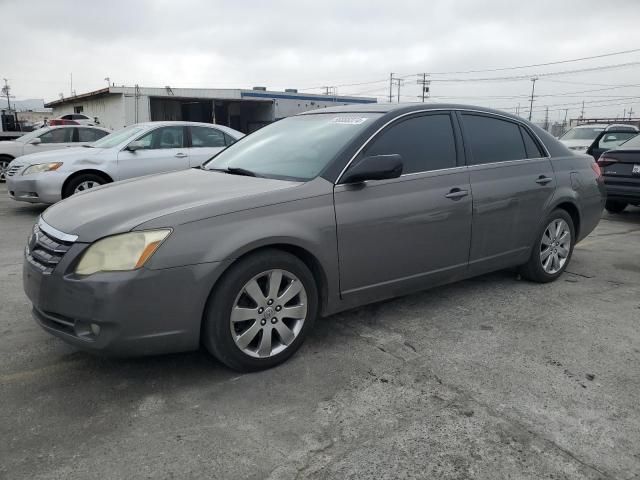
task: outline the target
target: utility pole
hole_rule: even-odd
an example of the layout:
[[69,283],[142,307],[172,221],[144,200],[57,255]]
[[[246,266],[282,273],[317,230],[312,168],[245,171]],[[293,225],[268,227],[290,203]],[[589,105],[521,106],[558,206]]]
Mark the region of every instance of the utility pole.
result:
[[394,74],[392,73],[390,73],[389,93],[389,103],[393,102],[392,101],[392,91],[394,80]]
[[400,78],[394,78],[393,80],[397,87],[397,103],[400,103],[400,95],[401,87],[404,82],[404,80]]
[[580,119],[584,119],[584,99],[582,102],[582,106],[581,110]]
[[426,80],[430,75],[426,73],[422,73],[422,79],[417,79],[417,84],[421,85],[422,90],[421,97],[423,104],[425,101],[425,97],[429,99],[430,93],[430,80]]
[[532,110],[534,98],[535,88],[535,83],[538,79],[538,77],[533,77],[531,78],[532,84],[532,88],[530,100],[530,107],[528,120],[531,121],[532,117]]
[[634,113],[633,108],[634,107],[630,107],[628,114],[629,112],[629,120],[633,119],[632,118],[632,114]]
[[8,83],[8,79],[4,78],[3,77],[4,82],[4,86],[3,86],[1,91],[3,96],[6,96],[7,102],[7,106],[9,111],[11,110],[10,99],[12,97],[10,94],[10,88],[11,88]]
[[549,123],[549,107],[547,106],[545,110],[545,124],[544,128],[547,132],[548,131]]
[[70,96],[74,97],[73,86],[73,77],[71,72],[70,74]]
[[568,109],[565,109],[565,114],[563,122],[563,128],[562,126],[563,134],[566,129],[567,119],[568,113]]
[[106,77],[103,79],[107,82],[107,86],[110,87],[110,79],[111,81],[110,77]]
[[520,103],[518,103],[515,110],[516,115],[519,116],[520,110]]

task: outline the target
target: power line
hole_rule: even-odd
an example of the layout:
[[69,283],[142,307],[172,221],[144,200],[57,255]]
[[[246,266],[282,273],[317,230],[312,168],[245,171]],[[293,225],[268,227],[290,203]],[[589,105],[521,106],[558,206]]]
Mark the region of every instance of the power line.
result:
[[629,50],[614,52],[592,56],[578,58],[574,59],[565,60],[518,66],[493,68],[489,69],[473,70],[446,72],[431,72],[435,75],[463,74],[470,73],[477,73],[488,72],[503,71],[539,67],[561,64],[607,57],[631,53],[639,52],[640,49],[633,49]]

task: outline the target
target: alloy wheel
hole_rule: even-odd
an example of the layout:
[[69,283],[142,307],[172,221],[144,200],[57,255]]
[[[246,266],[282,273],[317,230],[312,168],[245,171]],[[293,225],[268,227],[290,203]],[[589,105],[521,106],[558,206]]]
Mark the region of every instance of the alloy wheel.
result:
[[87,180],[77,185],[73,193],[77,193],[85,191],[92,188],[100,186],[101,184],[95,181],[89,180]]
[[308,311],[307,294],[303,284],[293,273],[279,269],[274,269],[258,274],[246,283],[236,298],[230,313],[230,326],[233,339],[236,345],[244,354],[257,358],[266,358],[274,356],[286,350],[296,339],[303,327]]
[[11,162],[4,160],[0,160],[0,182],[5,182],[9,164]]
[[549,275],[553,275],[559,272],[564,266],[569,256],[571,247],[571,231],[566,221],[562,219],[553,219],[544,231],[540,245],[540,260],[544,271]]

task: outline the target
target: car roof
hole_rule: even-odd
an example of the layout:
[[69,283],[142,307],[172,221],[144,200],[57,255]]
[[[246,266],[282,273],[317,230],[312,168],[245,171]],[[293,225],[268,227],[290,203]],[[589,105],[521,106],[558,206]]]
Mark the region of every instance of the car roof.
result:
[[472,105],[444,103],[427,103],[418,102],[414,103],[378,103],[345,105],[313,110],[297,114],[300,115],[308,115],[328,113],[379,113],[383,114],[392,113],[409,113],[413,111],[438,110],[465,110],[483,113],[495,114],[511,118],[522,122],[524,119],[504,111]]

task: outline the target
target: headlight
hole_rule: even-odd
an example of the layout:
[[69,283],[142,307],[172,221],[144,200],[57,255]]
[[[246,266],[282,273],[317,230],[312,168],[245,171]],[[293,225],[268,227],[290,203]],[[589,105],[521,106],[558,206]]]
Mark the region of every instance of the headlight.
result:
[[142,267],[157,249],[165,238],[170,234],[172,230],[160,230],[133,232],[116,235],[99,240],[90,246],[83,255],[74,272],[81,275],[88,275],[102,271],[128,271]]
[[64,164],[61,162],[55,162],[51,163],[38,164],[32,165],[23,171],[22,175],[45,172],[50,171],[54,171],[61,167]]

